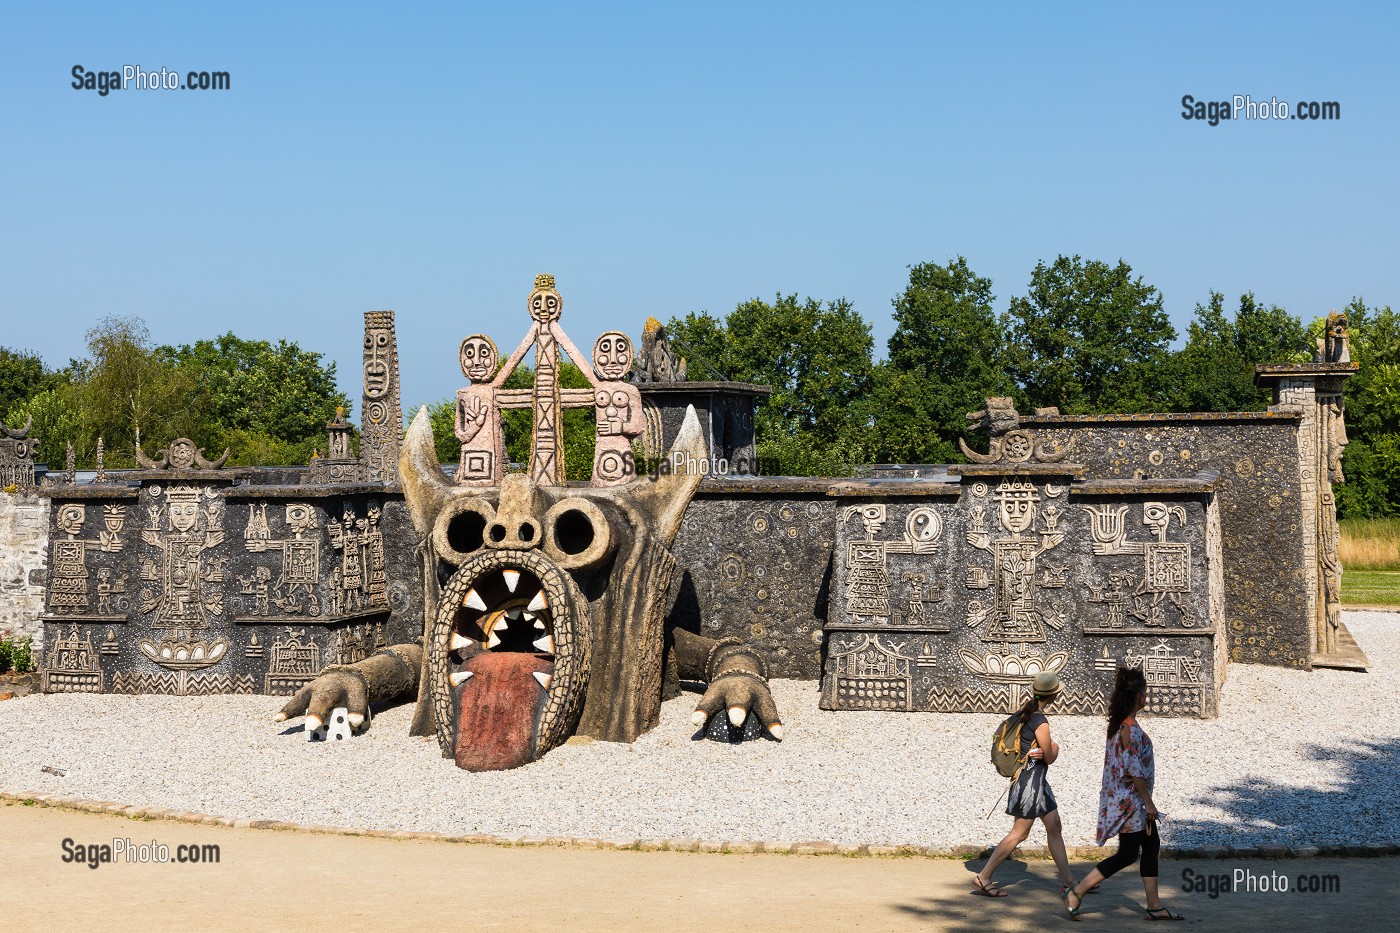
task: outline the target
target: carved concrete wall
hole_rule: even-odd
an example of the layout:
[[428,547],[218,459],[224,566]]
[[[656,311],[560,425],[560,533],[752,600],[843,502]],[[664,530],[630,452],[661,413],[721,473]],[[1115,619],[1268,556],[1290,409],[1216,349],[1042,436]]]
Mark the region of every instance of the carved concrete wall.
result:
[[420,636],[422,605],[412,528],[400,497],[376,486],[231,486],[229,480],[174,474],[168,479],[144,479],[140,484],[54,488],[49,533],[49,566],[43,616],[48,644],[42,668],[46,691],[190,694],[292,692],[327,664],[355,661],[382,646]]
[[47,560],[49,500],[31,493],[0,493],[0,630],[9,631],[11,638],[32,637],[36,653],[42,646],[44,633],[40,617],[43,613]]
[[1307,493],[1299,453],[1300,413],[1264,413],[1109,416],[1041,416],[1022,418],[1022,425],[1073,438],[1075,459],[1083,462],[1089,475],[1120,479],[1192,476],[1200,469],[1219,471],[1219,507],[1223,549],[1227,557],[1223,570],[1229,653],[1233,661],[1305,667],[1310,654],[1309,620],[1315,610],[1314,585],[1316,570],[1306,548],[1311,525],[1305,519]]

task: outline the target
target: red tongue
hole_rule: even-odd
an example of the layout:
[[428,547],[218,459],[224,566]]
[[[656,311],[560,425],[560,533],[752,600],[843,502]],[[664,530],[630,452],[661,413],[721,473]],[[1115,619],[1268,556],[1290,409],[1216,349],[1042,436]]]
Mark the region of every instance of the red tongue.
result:
[[455,758],[458,766],[469,771],[503,770],[521,766],[531,760],[537,716],[547,697],[546,692],[532,674],[536,672],[552,673],[554,662],[535,654],[513,652],[484,652],[469,658],[462,667],[474,675],[458,688],[458,714]]

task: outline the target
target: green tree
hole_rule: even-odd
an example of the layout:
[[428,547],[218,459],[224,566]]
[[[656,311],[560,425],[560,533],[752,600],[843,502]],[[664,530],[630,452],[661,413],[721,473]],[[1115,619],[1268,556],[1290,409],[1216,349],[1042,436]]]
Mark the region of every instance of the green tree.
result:
[[888,343],[888,359],[875,369],[871,416],[876,458],[887,462],[954,462],[964,460],[955,442],[967,432],[966,413],[981,408],[986,396],[1007,394],[1011,387],[1002,362],[1005,338],[993,308],[992,281],[975,274],[961,255],[945,265],[925,263],[911,267],[907,289],[893,301],[896,327]]
[[[1350,441],[1343,458],[1346,483],[1336,489],[1340,517],[1375,517],[1400,514],[1400,316],[1389,307],[1369,308],[1359,296],[1344,308],[1349,324],[1352,360],[1358,363],[1358,370],[1345,387],[1346,422]],[[1310,332],[1320,336],[1326,319],[1314,321]]]
[[301,349],[298,344],[284,340],[276,342],[242,340],[230,332],[211,340],[200,340],[192,345],[159,348],[155,356],[198,388],[193,400],[203,432],[216,445],[228,445],[235,463],[275,465],[307,463],[313,448],[325,446],[325,426],[335,415],[338,407],[349,408],[349,399],[337,388],[334,362],[323,363],[321,354]]
[[1185,347],[1175,355],[1171,385],[1173,410],[1215,412],[1264,410],[1271,402],[1270,391],[1254,385],[1255,365],[1300,362],[1309,358],[1307,330],[1300,320],[1281,307],[1259,305],[1251,292],[1242,294],[1233,320],[1225,313],[1222,293],[1211,291],[1207,305],[1197,304]]
[[872,339],[869,325],[845,299],[828,301],[778,294],[771,305],[757,298],[741,303],[720,322],[705,312],[672,319],[666,328],[684,345],[732,379],[771,386],[774,392],[759,409],[756,425],[760,458],[768,472],[802,475],[843,473],[869,458],[870,425],[866,400],[872,382]]
[[[63,381],[61,374],[50,372],[45,366],[41,358],[29,351],[18,351],[0,347],[0,418],[7,426],[14,427],[10,413],[42,392],[52,389]],[[21,417],[17,426],[22,426],[25,420]]]
[[1116,266],[1060,255],[1052,264],[1037,263],[1026,296],[1013,298],[1005,321],[1010,340],[1006,356],[1007,368],[1021,390],[1021,401],[1030,407],[1058,405],[1065,412],[1137,412],[1161,409],[1166,403],[1163,374],[1170,360],[1168,345],[1176,337],[1156,288],[1133,276],[1131,267],[1120,259]]

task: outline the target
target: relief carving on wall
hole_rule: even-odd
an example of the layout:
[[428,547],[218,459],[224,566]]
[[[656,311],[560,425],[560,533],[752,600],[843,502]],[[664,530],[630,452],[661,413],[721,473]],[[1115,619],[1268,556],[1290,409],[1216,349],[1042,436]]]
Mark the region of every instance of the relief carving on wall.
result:
[[93,550],[108,553],[118,553],[125,547],[121,537],[127,515],[127,506],[110,504],[103,506],[103,528],[96,539],[78,539],[86,519],[86,505],[67,502],[57,508],[54,521],[56,530],[63,536],[53,538],[49,591],[49,611],[56,615],[116,621],[115,613],[124,612],[129,606],[125,600],[126,576],[114,576],[110,568],[99,568],[97,572],[96,595],[96,615],[88,615],[92,593],[89,583],[88,557]]
[[159,552],[159,557],[145,556],[141,562],[142,587],[139,596],[139,607],[142,612],[155,612],[152,627],[159,629],[202,629],[223,612],[223,567],[228,558],[206,553],[223,543],[225,535],[222,525],[224,502],[218,491],[211,487],[175,483],[165,488],[155,484],[144,489],[151,501],[147,504],[148,524],[141,532],[142,541]]
[[272,569],[263,565],[255,566],[253,576],[238,578],[240,593],[244,598],[246,610],[259,617],[269,616],[271,604],[289,614],[320,615],[321,607],[316,589],[320,579],[320,536],[311,534],[318,528],[314,509],[308,503],[290,503],[285,508],[285,521],[292,537],[273,539],[267,516],[267,502],[250,504],[248,523],[244,532],[245,545],[250,553],[279,552],[281,560],[276,582],[272,581]]
[[1182,599],[1193,590],[1192,549],[1190,542],[1166,540],[1175,518],[1185,530],[1188,516],[1182,505],[1148,501],[1143,504],[1143,523],[1153,535],[1153,540],[1128,541],[1128,506],[1107,504],[1080,506],[1089,515],[1093,554],[1097,556],[1143,556],[1143,574],[1135,587],[1130,574],[1120,570],[1108,573],[1103,585],[1090,584],[1089,601],[1105,605],[1106,609],[1100,625],[1084,629],[1089,634],[1126,633],[1131,618],[1144,628],[1160,629],[1168,627],[1166,605],[1174,607],[1180,625],[1197,633],[1201,622]]
[[909,571],[901,573],[899,582],[907,585],[903,611],[892,609],[890,572],[888,558],[890,554],[908,554],[927,555],[935,553],[942,535],[942,520],[932,508],[925,506],[914,507],[905,519],[902,537],[895,540],[876,540],[887,521],[886,504],[850,505],[842,509],[840,519],[843,524],[857,517],[865,534],[864,540],[847,540],[844,594],[847,612],[857,623],[886,628],[909,626],[927,630],[925,604],[941,595],[941,587],[936,583],[931,584],[928,573]]

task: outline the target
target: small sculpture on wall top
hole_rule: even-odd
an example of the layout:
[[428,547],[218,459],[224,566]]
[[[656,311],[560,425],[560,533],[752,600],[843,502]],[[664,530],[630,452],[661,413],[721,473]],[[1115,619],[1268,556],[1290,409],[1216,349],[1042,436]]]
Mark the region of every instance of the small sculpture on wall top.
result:
[[1058,463],[1064,461],[1072,448],[1073,444],[1060,445],[1046,438],[1038,437],[1036,431],[1020,428],[1020,416],[1009,397],[988,397],[984,408],[966,416],[975,426],[986,429],[989,434],[989,450],[986,455],[973,450],[959,437],[959,448],[971,462],[983,464]]
[[140,465],[150,470],[172,469],[177,470],[190,470],[195,469],[210,470],[222,468],[231,453],[227,448],[215,461],[207,459],[202,448],[198,448],[191,439],[181,437],[172,441],[168,448],[159,450],[155,458],[148,457],[143,451],[138,440],[136,447],[136,457]]

